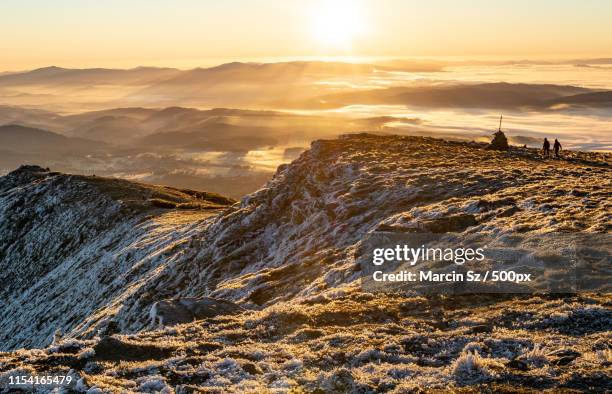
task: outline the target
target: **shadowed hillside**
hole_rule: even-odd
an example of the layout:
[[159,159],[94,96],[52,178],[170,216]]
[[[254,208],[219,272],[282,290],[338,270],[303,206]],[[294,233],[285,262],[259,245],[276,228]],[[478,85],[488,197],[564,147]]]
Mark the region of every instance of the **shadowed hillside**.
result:
[[[234,202],[218,194],[134,183],[123,180],[62,174],[35,166],[24,166],[0,179],[0,281],[5,283],[0,290],[0,307],[7,318],[0,320],[0,342],[3,349],[18,346],[40,346],[46,343],[57,327],[72,331],[88,317],[98,321],[102,309],[119,307],[121,298],[138,288],[140,284],[153,276],[165,250],[174,246],[179,238]],[[23,310],[24,303],[38,306]]]

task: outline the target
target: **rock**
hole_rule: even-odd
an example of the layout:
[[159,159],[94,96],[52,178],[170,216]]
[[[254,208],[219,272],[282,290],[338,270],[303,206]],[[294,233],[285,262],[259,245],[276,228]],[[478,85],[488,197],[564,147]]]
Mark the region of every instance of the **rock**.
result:
[[353,376],[351,372],[346,368],[342,368],[333,372],[328,378],[324,380],[321,388],[326,392],[331,393],[344,393],[353,391],[355,387],[355,381]]
[[396,225],[392,225],[384,224],[384,223],[377,226],[376,231],[379,232],[388,232],[397,233],[410,232],[414,232],[415,230],[416,229],[404,227]]
[[472,326],[470,330],[471,333],[489,333],[493,331],[493,327],[491,325],[485,324],[480,325]]
[[110,320],[105,327],[101,330],[100,329],[99,335],[102,337],[106,336],[110,336],[120,332],[119,326],[117,322],[113,320]]
[[461,214],[452,216],[438,218],[421,222],[419,227],[427,231],[434,233],[461,232],[468,227],[476,225],[478,223],[473,214]]
[[113,337],[104,337],[94,346],[95,356],[95,360],[112,361],[133,361],[156,360],[167,358],[171,356],[175,348],[169,347],[160,347],[153,344],[147,344],[126,342]]
[[258,375],[263,373],[259,367],[258,367],[253,363],[247,362],[242,365],[242,369],[246,372],[252,375]]
[[520,211],[520,208],[516,207],[515,205],[504,210],[498,214],[497,213],[497,217],[509,217]]
[[206,297],[198,299],[185,299],[179,300],[193,312],[195,318],[198,319],[213,317],[219,315],[230,315],[240,313],[244,311],[244,309],[238,305],[230,301],[213,298]]
[[581,353],[572,349],[559,349],[552,352],[548,353],[548,356],[555,356],[559,357],[568,356],[579,356]]
[[208,297],[200,298],[187,298],[172,300],[164,300],[156,302],[152,307],[150,313],[150,317],[154,325],[161,325],[165,326],[186,323],[196,320],[213,317],[220,315],[230,315],[242,312],[244,309],[238,305],[230,301]]
[[516,205],[516,199],[511,197],[507,197],[505,198],[491,200],[485,199],[479,199],[476,206],[482,211],[486,211],[495,209],[500,208],[506,206],[511,206]]
[[564,356],[566,357],[561,357],[551,362],[552,364],[557,366],[561,366],[569,364],[574,361],[576,357],[570,356]]
[[410,227],[405,227],[398,225],[379,224],[375,231],[380,232],[407,233],[429,232],[434,233],[461,232],[471,226],[478,224],[478,222],[473,214],[460,214],[451,216],[425,220],[419,222],[415,225],[411,225]]
[[194,318],[193,313],[177,300],[164,300],[155,303],[151,308],[150,315],[153,325],[167,326],[191,322]]
[[577,351],[570,349],[560,349],[555,351],[548,354],[548,356],[552,358],[550,364],[558,366],[568,365],[581,355],[581,353]]
[[444,319],[439,319],[441,320],[432,320],[426,323],[430,325],[430,326],[439,330],[445,330],[449,328],[449,323],[448,321]]
[[55,344],[60,342],[62,338],[62,333],[61,329],[57,329],[54,334],[52,343]]
[[526,371],[530,370],[528,365],[525,361],[517,359],[514,359],[505,364],[508,368],[516,369],[522,371]]
[[574,189],[569,193],[573,196],[578,197],[585,197],[589,195],[590,193],[586,191]]

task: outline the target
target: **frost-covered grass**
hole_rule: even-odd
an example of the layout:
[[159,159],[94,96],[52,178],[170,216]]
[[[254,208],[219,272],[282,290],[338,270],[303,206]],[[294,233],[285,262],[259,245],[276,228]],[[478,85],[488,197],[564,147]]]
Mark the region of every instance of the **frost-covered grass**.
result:
[[24,346],[43,346],[52,342],[56,334],[67,336],[92,336],[112,318],[117,315],[121,329],[129,331],[144,328],[148,323],[146,316],[148,311],[136,309],[136,302],[145,303],[155,297],[153,291],[163,277],[171,275],[173,265],[178,256],[185,256],[194,245],[192,236],[200,232],[214,212],[209,210],[173,210],[159,209],[149,203],[152,199],[163,198],[177,204],[208,204],[206,208],[218,208],[233,202],[213,194],[133,183],[124,180],[68,175],[49,172],[39,167],[24,167],[0,179],[0,280],[3,284],[0,288],[0,351]]
[[[610,297],[593,295],[567,298],[527,296],[494,302],[473,296],[421,299],[417,310],[412,298],[383,296],[368,297],[358,292],[319,304],[299,303],[278,305],[271,309],[234,316],[214,318],[179,326],[127,336],[114,336],[115,340],[131,346],[129,353],[118,346],[116,355],[101,350],[103,340],[67,341],[42,350],[28,350],[0,355],[0,373],[15,373],[24,368],[32,368],[39,372],[77,370],[83,388],[95,387],[105,392],[120,388],[142,392],[189,392],[196,387],[242,393],[246,389],[284,392],[295,390],[333,392],[401,392],[418,388],[462,390],[483,385],[501,390],[508,385],[525,390],[599,389],[603,391],[612,389],[609,378],[611,333],[596,324],[585,326],[583,335],[560,334],[554,321],[548,330],[541,330],[528,322],[546,319],[563,299],[576,310],[593,303],[607,304]],[[491,326],[490,333],[480,333],[471,331],[474,321]],[[257,328],[275,326],[272,331]],[[296,318],[298,313],[309,318]]]
[[[204,211],[137,207],[151,197],[174,202],[173,197],[147,195],[140,201],[129,190],[129,203],[122,202],[125,195],[90,188],[84,180],[49,174],[33,180],[4,179],[0,200],[2,237],[23,240],[3,255],[2,266],[27,271],[35,283],[16,282],[1,291],[4,315],[0,319],[3,348],[50,344],[58,327],[62,336],[49,348],[0,354],[0,374],[31,367],[40,372],[74,370],[83,391],[188,392],[199,390],[234,392],[407,392],[423,389],[447,391],[486,390],[610,390],[611,299],[608,295],[586,294],[575,296],[502,296],[410,297],[362,292],[354,254],[366,233],[382,228],[401,230],[420,228],[495,236],[509,248],[554,231],[596,235],[610,233],[609,155],[568,152],[562,161],[542,160],[534,150],[485,151],[480,144],[454,143],[427,138],[360,135],[315,143],[292,164],[283,166],[265,187],[214,217]],[[222,316],[154,331],[147,318],[149,306],[162,298],[210,295],[235,301],[249,310],[241,316]],[[111,319],[117,320],[121,334],[101,339],[97,332]],[[27,301],[37,306],[19,315]],[[21,239],[17,224],[30,230]],[[471,219],[448,221],[448,217]]]

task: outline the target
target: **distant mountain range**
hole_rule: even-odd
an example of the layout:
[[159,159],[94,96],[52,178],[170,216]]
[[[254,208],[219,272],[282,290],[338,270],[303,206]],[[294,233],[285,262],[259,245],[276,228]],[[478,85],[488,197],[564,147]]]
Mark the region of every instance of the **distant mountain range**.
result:
[[[70,69],[51,66],[34,70],[0,75],[0,102],[32,106],[69,106],[70,101],[80,102],[89,107],[98,107],[103,103],[105,108],[132,106],[157,107],[184,106],[204,107],[326,109],[358,104],[379,105],[401,105],[432,108],[480,108],[513,109],[529,107],[544,110],[564,96],[601,92],[596,90],[568,85],[464,82],[452,81],[426,85],[402,86],[406,81],[393,79],[396,73],[443,72],[445,62],[386,60],[376,64],[312,61],[301,61],[270,63],[228,63],[213,67],[184,70],[169,68],[141,67],[126,70],[97,68],[85,69]],[[597,66],[605,65],[608,59],[595,59],[588,65]],[[373,89],[371,85],[386,79],[394,81],[392,85],[383,84]],[[590,103],[600,106],[608,101],[583,101],[579,104],[584,106]]]
[[44,85],[53,86],[62,84],[75,85],[102,84],[131,85],[152,85],[161,88],[171,86],[189,86],[194,83],[208,85],[221,82],[228,83],[238,83],[264,81],[275,82],[289,82],[297,79],[326,76],[361,75],[370,74],[378,70],[400,70],[409,71],[413,69],[423,69],[423,66],[412,68],[410,63],[392,66],[383,66],[371,64],[313,61],[296,61],[294,62],[266,63],[252,63],[234,62],[208,68],[197,68],[189,70],[182,70],[173,68],[141,67],[129,69],[110,69],[104,68],[72,69],[53,66],[41,68],[29,71],[0,74],[0,87],[5,86]]
[[[91,108],[100,108],[99,101],[105,104],[101,107],[137,106],[152,106],[163,107],[176,105],[204,107],[230,106],[234,107],[261,106],[283,97],[293,100],[323,93],[327,90],[325,86],[317,85],[317,81],[328,78],[359,77],[374,76],[377,71],[410,70],[410,64],[405,64],[401,67],[380,65],[314,61],[298,61],[274,63],[228,63],[214,67],[185,70],[167,68],[141,67],[126,70],[97,68],[87,69],[69,69],[52,66],[29,71],[0,74],[0,103],[19,105],[37,105],[72,110],[77,102]],[[420,64],[414,68],[422,71],[424,66]]]
[[40,153],[61,153],[76,152],[86,150],[91,151],[102,148],[106,144],[76,137],[68,137],[45,130],[17,125],[4,125],[0,127],[0,146],[5,149],[23,153],[39,152]]
[[612,91],[603,91],[601,92],[593,92],[561,97],[557,99],[551,100],[546,104],[552,108],[556,105],[562,104],[579,106],[596,107],[605,107],[612,108]]
[[159,80],[173,77],[182,72],[178,69],[149,67],[140,67],[126,70],[118,69],[93,68],[87,69],[72,69],[50,66],[29,71],[5,74],[0,76],[0,86],[47,85],[45,86],[63,85],[114,84],[139,85],[148,84]]
[[51,66],[25,71],[0,71],[0,86],[39,84],[74,83],[79,84],[89,83],[93,84],[107,83],[142,84],[166,81],[172,84],[183,84],[199,80],[230,77],[240,80],[258,80],[265,78],[272,80],[284,79],[288,80],[306,76],[315,76],[368,74],[377,70],[388,71],[419,72],[432,72],[441,71],[450,66],[483,65],[489,66],[502,65],[548,65],[603,66],[612,65],[612,58],[595,58],[591,59],[574,59],[555,61],[532,60],[488,61],[477,60],[447,61],[427,59],[396,59],[380,60],[370,63],[360,63],[332,61],[293,61],[268,63],[246,62],[233,62],[211,67],[183,70],[175,68],[142,66],[129,69],[99,68],[91,68],[75,69]]
[[562,100],[566,97],[581,94],[593,93],[592,89],[566,85],[536,84],[515,84],[500,82],[498,83],[468,84],[458,84],[437,86],[413,87],[398,87],[341,93],[322,96],[309,101],[294,104],[296,107],[317,108],[338,108],[350,105],[360,104],[373,105],[401,105],[434,108],[474,108],[515,109],[529,107],[537,107],[542,108]]
[[11,124],[0,126],[0,161],[0,168],[6,171],[15,168],[24,163],[36,162],[45,164],[78,162],[88,155],[96,155],[109,152],[110,146],[105,143],[77,137],[70,137],[46,130]]

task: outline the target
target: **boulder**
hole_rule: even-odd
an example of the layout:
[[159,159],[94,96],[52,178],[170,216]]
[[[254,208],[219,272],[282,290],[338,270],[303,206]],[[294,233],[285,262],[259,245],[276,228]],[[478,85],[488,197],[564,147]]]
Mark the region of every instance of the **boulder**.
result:
[[504,364],[507,366],[506,367],[522,371],[528,371],[530,368],[527,362],[524,361],[519,359],[514,359]]
[[468,214],[461,214],[428,220],[421,222],[419,227],[423,230],[433,233],[462,232],[468,227],[474,226],[478,223],[474,215]]
[[99,335],[102,337],[110,336],[120,332],[120,328],[117,322],[113,320],[110,320],[106,325],[106,326],[99,331]]
[[581,356],[581,353],[575,350],[571,349],[560,349],[552,352],[547,355],[551,360],[551,364],[559,366],[563,366],[571,363],[577,358]]
[[220,315],[230,315],[240,313],[245,310],[238,305],[230,301],[208,297],[196,298],[171,299],[159,301],[153,304],[150,315],[153,325],[167,326],[172,325],[187,323],[197,320],[213,317]]
[[423,220],[410,225],[406,227],[394,224],[390,225],[384,224],[380,224],[375,231],[382,232],[405,233],[435,233],[462,232],[467,228],[479,224],[475,216],[471,214],[460,214],[450,216]]
[[127,342],[118,338],[108,336],[102,338],[94,347],[95,354],[94,359],[97,361],[131,361],[160,360],[170,357],[176,349],[175,347],[165,347],[150,343],[143,343]]
[[470,333],[476,334],[481,333],[491,333],[493,330],[493,326],[489,324],[479,324],[481,325],[476,325],[471,327],[470,329]]

